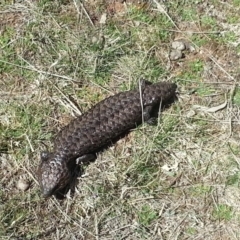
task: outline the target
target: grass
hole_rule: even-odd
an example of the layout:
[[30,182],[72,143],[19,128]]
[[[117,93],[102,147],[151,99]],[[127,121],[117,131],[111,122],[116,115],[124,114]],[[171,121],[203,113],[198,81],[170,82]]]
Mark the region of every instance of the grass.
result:
[[[34,2],[23,1],[19,3],[5,1],[0,7],[0,147],[0,239],[186,239],[239,239],[239,148],[239,109],[240,99],[238,78],[239,72],[239,60],[238,31],[239,1],[218,2],[214,0],[205,5],[204,1],[177,1],[167,2],[153,1],[141,4],[128,0],[125,5],[108,1],[51,1],[45,0]],[[178,84],[179,100],[160,114],[157,126],[141,125],[110,148],[99,154],[97,160],[84,168],[84,173],[79,179],[74,196],[61,200],[53,198],[46,200],[41,197],[35,174],[39,161],[39,152],[52,148],[52,140],[57,132],[72,119],[109,95],[134,88],[141,77],[154,82],[163,81],[172,81]],[[184,58],[176,61],[169,61],[170,44],[176,39],[183,39],[194,47],[194,51],[184,50]],[[23,178],[29,182],[29,190],[23,191],[17,188],[18,181]],[[208,111],[220,105],[227,100],[226,107],[217,111]],[[103,13],[107,13],[106,23],[98,23]]]
[[213,217],[220,220],[224,220],[227,221],[231,220],[232,216],[233,216],[232,209],[231,207],[227,205],[222,204],[218,206],[217,206],[213,213]]
[[151,208],[151,207],[147,205],[143,205],[141,211],[138,212],[138,220],[139,224],[141,224],[145,226],[151,225],[152,221],[157,219],[157,212],[152,209]]

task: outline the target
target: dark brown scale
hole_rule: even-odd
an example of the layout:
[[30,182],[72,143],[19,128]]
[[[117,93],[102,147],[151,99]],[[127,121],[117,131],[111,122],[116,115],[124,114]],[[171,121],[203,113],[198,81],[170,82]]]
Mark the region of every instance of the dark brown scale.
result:
[[42,158],[42,162],[39,167],[38,174],[39,181],[42,191],[45,196],[49,196],[69,183],[70,170],[67,166],[67,163],[73,161],[79,157],[94,153],[109,143],[114,139],[128,130],[134,128],[141,123],[144,115],[144,121],[148,121],[151,117],[152,108],[161,102],[163,104],[167,102],[175,96],[176,84],[163,82],[161,83],[152,84],[143,82],[141,87],[142,105],[141,104],[139,89],[120,93],[105,99],[97,104],[81,116],[75,119],[60,131],[55,139],[53,152],[48,154]]

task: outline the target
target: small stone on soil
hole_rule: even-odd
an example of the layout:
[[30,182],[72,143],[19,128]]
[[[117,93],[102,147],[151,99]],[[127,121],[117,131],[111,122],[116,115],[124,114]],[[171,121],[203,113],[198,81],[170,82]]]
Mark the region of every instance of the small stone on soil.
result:
[[177,60],[182,58],[183,57],[183,53],[179,50],[173,50],[171,51],[169,56],[170,60]]
[[182,41],[176,41],[172,42],[172,49],[174,49],[182,51],[186,48],[185,43]]
[[26,191],[29,187],[30,185],[28,181],[23,179],[19,179],[19,180],[16,185],[18,189],[22,191]]

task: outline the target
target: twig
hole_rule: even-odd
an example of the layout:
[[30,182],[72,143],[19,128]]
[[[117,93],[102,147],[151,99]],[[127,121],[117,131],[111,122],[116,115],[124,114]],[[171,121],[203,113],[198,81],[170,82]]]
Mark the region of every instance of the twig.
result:
[[140,101],[142,113],[142,123],[144,123],[144,112],[143,105],[142,90],[142,85],[144,80],[139,80],[139,87]]
[[217,66],[220,70],[226,74],[229,78],[235,82],[237,81],[233,78],[235,77],[233,77],[220,65],[217,61],[216,59],[215,61],[215,58],[209,55],[208,54],[209,59],[211,59]]
[[39,73],[48,75],[60,78],[71,81],[73,81],[75,80],[69,77],[56,74],[52,73],[37,69],[35,67],[33,68],[28,67],[19,65],[17,64],[2,60],[0,60],[0,62],[10,65],[18,67],[24,69],[35,72],[38,72]]
[[33,147],[27,134],[25,134],[27,141],[29,144],[31,151],[34,152],[34,148]]
[[171,32],[184,33],[188,33],[190,32],[192,34],[209,34],[207,35],[214,34],[218,34],[227,32],[229,31],[193,31],[183,30],[167,29],[162,29],[162,30]]
[[[80,2],[80,5],[83,11],[87,17],[92,26],[95,27],[95,26],[88,13],[86,9],[83,4],[83,3]],[[77,4],[75,0],[73,0],[73,2],[77,11],[78,15],[82,15],[81,14],[79,10],[79,6],[78,8]]]
[[180,31],[180,29],[178,27],[166,11],[157,0],[153,0],[154,2],[157,6],[157,10],[162,13],[164,13],[173,25]]

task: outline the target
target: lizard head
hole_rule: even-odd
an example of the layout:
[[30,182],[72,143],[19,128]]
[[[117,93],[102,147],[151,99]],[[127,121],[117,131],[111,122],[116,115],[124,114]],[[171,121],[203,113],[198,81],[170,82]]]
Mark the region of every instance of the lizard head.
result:
[[52,154],[53,153],[44,152],[42,153],[41,154],[41,160],[37,173],[37,175],[41,190],[43,197],[49,197],[55,193],[59,190],[63,188],[70,182],[71,174],[71,173],[65,161],[61,161],[60,156]]

